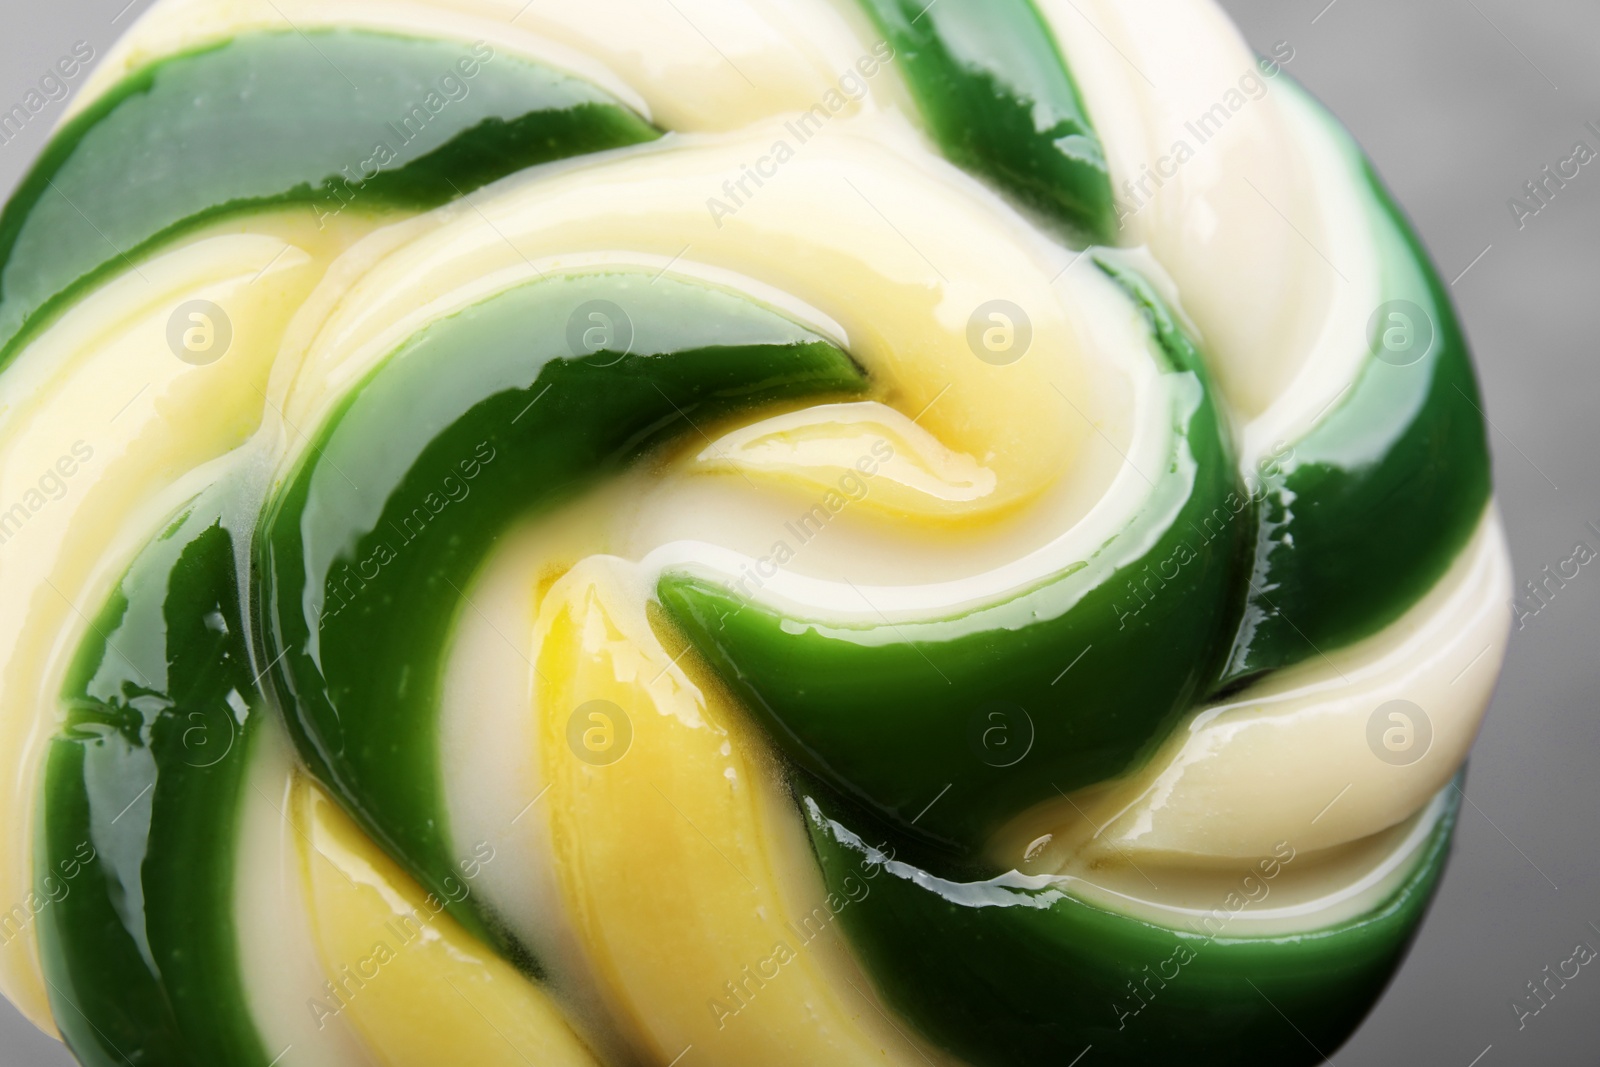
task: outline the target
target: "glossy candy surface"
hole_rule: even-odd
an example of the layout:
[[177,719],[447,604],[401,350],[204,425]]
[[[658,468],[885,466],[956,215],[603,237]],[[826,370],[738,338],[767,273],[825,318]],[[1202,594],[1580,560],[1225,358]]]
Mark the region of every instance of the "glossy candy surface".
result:
[[1445,868],[1465,760],[1505,650],[1508,574],[1471,361],[1445,287],[1357,146],[1284,72],[1292,47],[1256,59],[1209,1],[682,0],[670,5],[492,0],[160,0],[111,54],[0,217],[0,770],[1,988],[86,1064],[1028,1065],[1052,1061],[1319,1064],[1357,1027],[1399,964]]

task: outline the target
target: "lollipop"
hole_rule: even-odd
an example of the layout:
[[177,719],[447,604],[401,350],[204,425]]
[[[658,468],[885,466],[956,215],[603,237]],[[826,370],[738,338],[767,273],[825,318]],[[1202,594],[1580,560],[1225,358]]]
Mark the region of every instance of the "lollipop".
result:
[[1402,957],[1444,868],[1463,766],[1505,650],[1509,580],[1471,362],[1447,295],[1410,229],[1347,134],[1287,78],[1288,43],[1257,59],[1207,2],[675,0],[669,4],[162,0],[108,57],[0,218],[0,758],[11,784],[0,840],[0,987],[86,1064],[1022,1064],[1320,1062],[1360,1023]]

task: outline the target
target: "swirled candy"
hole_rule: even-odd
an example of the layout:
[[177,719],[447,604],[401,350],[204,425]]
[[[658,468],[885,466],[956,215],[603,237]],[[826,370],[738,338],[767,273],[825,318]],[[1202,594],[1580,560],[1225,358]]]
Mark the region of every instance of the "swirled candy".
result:
[[1291,43],[1257,59],[1204,0],[589,0],[161,0],[108,56],[0,219],[0,987],[89,1065],[714,1065],[1319,1063],[1359,1024],[1402,957],[1446,862],[1463,765],[1506,647],[1507,556],[1491,496],[1483,417],[1461,327],[1418,241],[1349,137],[1288,77]]

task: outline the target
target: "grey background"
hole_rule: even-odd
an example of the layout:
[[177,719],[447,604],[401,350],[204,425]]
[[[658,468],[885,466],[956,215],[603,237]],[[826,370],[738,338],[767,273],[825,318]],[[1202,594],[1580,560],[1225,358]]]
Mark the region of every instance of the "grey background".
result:
[[[1494,436],[1498,496],[1510,534],[1518,584],[1571,556],[1577,540],[1600,546],[1586,522],[1600,523],[1600,395],[1595,369],[1600,300],[1600,160],[1593,162],[1520,231],[1506,203],[1544,168],[1570,156],[1577,139],[1600,151],[1600,137],[1583,126],[1600,120],[1600,6],[1588,0],[1286,0],[1223,0],[1260,52],[1288,40],[1298,53],[1288,69],[1349,125],[1416,222],[1453,291],[1473,342]],[[1600,966],[1588,967],[1520,1030],[1510,1001],[1585,940],[1600,948],[1600,850],[1600,647],[1600,567],[1587,567],[1513,637],[1503,681],[1473,756],[1468,794],[1450,871],[1407,964],[1365,1026],[1332,1060],[1347,1067],[1401,1064],[1452,1067],[1550,1067],[1600,1063]],[[79,39],[101,55],[150,0],[75,0],[59,4],[0,0],[0,111],[10,107]],[[0,1004],[0,1067],[68,1066],[71,1057]],[[62,105],[53,103],[20,138],[0,147],[0,194],[8,193],[41,146]]]

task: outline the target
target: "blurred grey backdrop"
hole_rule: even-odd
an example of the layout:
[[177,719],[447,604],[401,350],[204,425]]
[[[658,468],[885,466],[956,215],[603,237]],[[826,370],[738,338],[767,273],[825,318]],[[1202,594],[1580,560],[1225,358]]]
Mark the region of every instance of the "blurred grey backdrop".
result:
[[[1286,40],[1297,50],[1291,71],[1349,125],[1412,216],[1455,295],[1473,343],[1493,430],[1499,500],[1509,529],[1518,585],[1570,557],[1577,541],[1600,542],[1585,524],[1600,524],[1600,394],[1595,365],[1600,315],[1600,165],[1586,166],[1533,217],[1516,218],[1507,203],[1544,169],[1572,156],[1575,141],[1600,150],[1600,86],[1600,4],[1581,0],[1222,0],[1259,52]],[[1344,1067],[1564,1067],[1600,1063],[1600,971],[1585,968],[1536,1015],[1520,1020],[1511,1003],[1586,941],[1600,949],[1600,576],[1585,570],[1513,635],[1505,675],[1472,759],[1468,795],[1450,871],[1407,963],[1365,1026],[1331,1061]],[[0,0],[0,110],[8,109],[81,41],[100,57],[151,0]],[[0,1002],[0,1067],[68,1067],[72,1058]],[[64,104],[53,101],[20,136],[0,145],[0,195],[7,195],[41,147]]]

